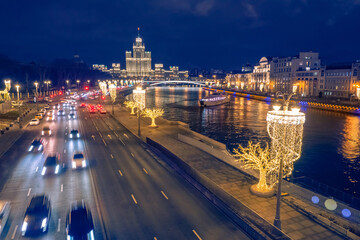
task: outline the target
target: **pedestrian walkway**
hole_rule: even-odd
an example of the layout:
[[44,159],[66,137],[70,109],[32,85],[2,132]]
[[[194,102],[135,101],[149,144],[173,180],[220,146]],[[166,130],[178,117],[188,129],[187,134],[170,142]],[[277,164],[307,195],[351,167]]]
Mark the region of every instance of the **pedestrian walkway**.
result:
[[[206,177],[229,194],[255,212],[271,224],[274,220],[275,214],[276,198],[261,198],[251,194],[249,188],[257,181],[251,177],[221,161],[213,156],[194,147],[178,140],[178,134],[187,134],[172,122],[162,119],[157,120],[159,127],[155,129],[147,127],[150,123],[150,119],[142,119],[141,126],[142,139],[144,140],[148,137],[159,143]],[[282,202],[281,211],[282,231],[293,239],[345,239],[343,237],[319,223],[301,213],[291,206]],[[115,116],[124,126],[137,135],[137,120],[135,116],[131,116],[127,110],[121,107],[116,107],[115,112]],[[112,109],[108,106],[108,113]]]

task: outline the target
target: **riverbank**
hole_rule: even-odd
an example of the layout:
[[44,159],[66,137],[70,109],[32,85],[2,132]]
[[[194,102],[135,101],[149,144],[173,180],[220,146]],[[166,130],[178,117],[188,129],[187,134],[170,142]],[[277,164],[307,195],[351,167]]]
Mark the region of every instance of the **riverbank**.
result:
[[[267,199],[260,198],[250,194],[249,187],[257,180],[251,175],[256,173],[246,173],[232,166],[232,164],[220,159],[222,155],[226,154],[222,149],[223,144],[207,138],[188,129],[187,124],[159,119],[159,128],[155,129],[146,127],[150,124],[150,119],[142,119],[141,123],[142,129],[142,140],[156,143],[174,156],[173,158],[169,157],[172,161],[194,179],[222,201],[226,203],[227,207],[237,214],[239,218],[249,223],[255,227],[268,238],[276,237],[270,235],[274,233],[272,223],[275,213],[275,197]],[[351,235],[350,232],[339,227],[340,231],[323,222],[317,212],[321,210],[304,202],[294,195],[290,194],[284,197],[284,203],[281,210],[282,224],[284,233],[283,237],[289,236],[293,239],[322,239],[325,237],[331,239],[344,239],[345,235]],[[137,124],[136,117],[130,116],[127,110],[117,106],[115,110],[115,118],[126,127],[135,134],[137,133]],[[313,210],[305,213],[302,208]],[[206,151],[206,147],[214,150]],[[107,106],[109,112],[112,108]],[[210,200],[216,199],[210,196]],[[334,215],[333,219],[339,218]]]
[[[291,100],[292,103],[295,103],[304,106],[323,110],[340,112],[358,115],[360,115],[360,107],[358,106],[351,106],[339,104],[328,103],[324,102],[306,101],[297,101]],[[237,91],[220,89],[204,87],[203,89],[214,92],[225,92],[230,95],[248,98],[254,99],[267,102],[275,102],[275,98],[273,97],[264,96],[251,93],[246,93]]]

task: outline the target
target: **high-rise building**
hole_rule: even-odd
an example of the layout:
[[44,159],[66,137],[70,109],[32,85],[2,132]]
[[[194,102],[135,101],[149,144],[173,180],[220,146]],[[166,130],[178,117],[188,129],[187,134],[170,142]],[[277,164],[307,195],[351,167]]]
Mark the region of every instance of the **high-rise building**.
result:
[[145,45],[142,41],[142,39],[139,34],[138,36],[135,40],[135,42],[133,45],[133,52],[129,51],[126,51],[126,67],[127,77],[149,77],[151,74],[151,52],[149,51],[145,51]]

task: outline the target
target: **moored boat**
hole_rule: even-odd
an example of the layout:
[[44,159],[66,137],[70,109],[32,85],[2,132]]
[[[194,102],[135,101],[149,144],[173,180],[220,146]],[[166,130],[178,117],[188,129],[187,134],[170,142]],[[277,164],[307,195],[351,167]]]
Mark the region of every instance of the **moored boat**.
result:
[[227,94],[223,93],[215,93],[211,95],[204,98],[200,100],[200,106],[202,107],[206,107],[219,105],[227,103],[230,101],[230,97]]

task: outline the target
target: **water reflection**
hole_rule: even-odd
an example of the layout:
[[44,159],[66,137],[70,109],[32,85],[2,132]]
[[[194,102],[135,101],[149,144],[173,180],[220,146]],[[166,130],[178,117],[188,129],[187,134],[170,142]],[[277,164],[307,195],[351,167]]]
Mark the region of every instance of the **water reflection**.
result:
[[[230,104],[207,108],[199,108],[199,100],[209,94],[210,92],[196,88],[166,87],[147,88],[147,107],[163,107],[165,111],[164,117],[170,120],[177,120],[189,123],[190,128],[209,137],[226,144],[230,150],[237,147],[239,143],[245,145],[250,140],[256,142],[269,140],[266,130],[266,115],[271,107],[269,103],[240,97],[233,97]],[[295,162],[295,168],[294,177],[305,175],[329,185],[360,195],[356,190],[360,185],[360,117],[341,113],[302,108],[302,111],[306,113],[306,121],[304,127],[303,150],[301,158]]]

